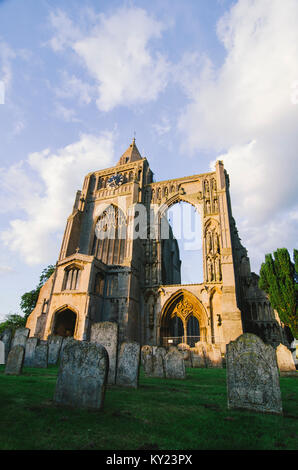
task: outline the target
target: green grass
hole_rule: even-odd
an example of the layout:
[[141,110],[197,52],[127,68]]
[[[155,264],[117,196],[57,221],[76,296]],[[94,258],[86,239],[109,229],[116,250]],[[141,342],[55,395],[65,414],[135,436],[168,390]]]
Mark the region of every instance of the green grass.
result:
[[289,377],[280,377],[284,416],[270,415],[245,411],[228,410],[226,392],[226,369],[187,369],[187,379],[183,381],[146,378],[141,369],[140,384],[138,391],[112,386],[107,389],[103,411],[89,411],[56,406],[52,401],[54,392],[58,368],[39,369],[25,368],[22,376],[4,376],[4,366],[0,366],[0,450],[78,450],[82,449],[111,450],[137,450],[142,449],[155,450],[223,450],[298,450],[298,379]]

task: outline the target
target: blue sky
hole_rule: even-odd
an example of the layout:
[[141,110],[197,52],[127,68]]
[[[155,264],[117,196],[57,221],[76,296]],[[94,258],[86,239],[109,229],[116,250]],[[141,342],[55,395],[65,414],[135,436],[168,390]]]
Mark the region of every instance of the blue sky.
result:
[[230,176],[233,212],[243,244],[247,247],[253,271],[258,271],[266,253],[285,246],[291,251],[296,246],[298,221],[297,150],[298,98],[298,0],[153,0],[149,1],[83,0],[0,0],[0,82],[5,86],[5,101],[0,106],[0,212],[0,274],[1,296],[0,319],[9,313],[18,312],[21,294],[35,287],[43,268],[57,259],[67,216],[71,212],[76,190],[80,189],[85,173],[114,165],[130,143],[135,131],[137,145],[142,155],[148,158],[156,181],[209,171],[217,158],[222,159]]

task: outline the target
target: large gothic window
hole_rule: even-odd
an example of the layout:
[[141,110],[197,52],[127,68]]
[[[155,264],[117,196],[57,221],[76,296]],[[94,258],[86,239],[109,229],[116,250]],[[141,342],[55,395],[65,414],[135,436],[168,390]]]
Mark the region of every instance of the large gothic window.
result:
[[95,228],[95,232],[92,253],[95,256],[103,262],[107,264],[119,264],[123,263],[125,255],[126,239],[126,218],[121,209],[111,204],[99,217]]

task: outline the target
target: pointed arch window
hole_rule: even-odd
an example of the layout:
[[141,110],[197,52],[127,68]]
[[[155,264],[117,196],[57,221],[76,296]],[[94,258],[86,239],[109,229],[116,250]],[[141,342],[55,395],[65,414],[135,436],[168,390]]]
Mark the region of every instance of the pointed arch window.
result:
[[79,286],[80,279],[81,273],[81,268],[77,266],[70,266],[66,268],[65,269],[65,270],[62,290],[78,290]]
[[122,210],[114,205],[109,205],[99,217],[96,224],[93,244],[92,253],[95,256],[103,262],[107,264],[113,264],[117,265],[123,263],[125,255],[126,241],[126,234],[127,230],[126,223],[126,218]]

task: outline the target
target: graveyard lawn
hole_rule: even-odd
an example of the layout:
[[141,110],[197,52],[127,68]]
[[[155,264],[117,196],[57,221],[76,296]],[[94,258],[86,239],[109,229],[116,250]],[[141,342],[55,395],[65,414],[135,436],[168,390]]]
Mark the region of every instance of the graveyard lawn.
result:
[[183,380],[147,378],[141,369],[139,388],[135,389],[112,386],[107,387],[103,411],[97,411],[73,409],[54,405],[53,398],[58,370],[57,366],[50,366],[46,369],[24,368],[21,376],[4,376],[4,366],[0,366],[0,450],[144,450],[223,450],[298,450],[298,381],[296,377],[280,377],[283,406],[283,415],[264,414],[253,412],[227,409],[226,380],[226,369],[187,369],[187,378]]

